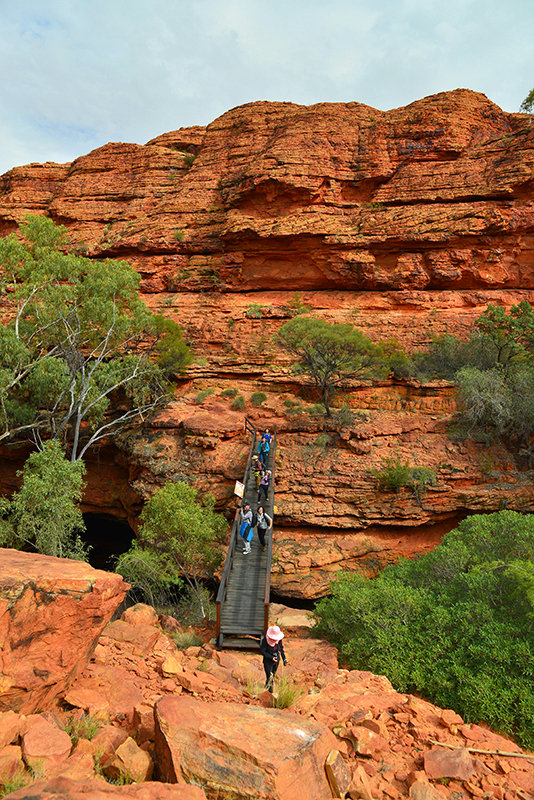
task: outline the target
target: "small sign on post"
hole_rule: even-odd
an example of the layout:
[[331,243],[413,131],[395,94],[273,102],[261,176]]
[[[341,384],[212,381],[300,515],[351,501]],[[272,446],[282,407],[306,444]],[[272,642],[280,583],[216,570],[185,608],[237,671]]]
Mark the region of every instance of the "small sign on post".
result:
[[239,498],[243,498],[244,492],[244,484],[239,481],[235,482],[234,494],[238,496]]

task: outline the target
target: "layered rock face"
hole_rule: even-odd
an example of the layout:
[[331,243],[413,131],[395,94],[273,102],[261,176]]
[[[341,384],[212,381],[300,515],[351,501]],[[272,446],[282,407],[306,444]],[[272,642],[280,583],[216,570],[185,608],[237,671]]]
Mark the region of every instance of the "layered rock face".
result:
[[64,693],[84,668],[102,630],[123,598],[128,587],[119,575],[95,570],[86,563],[47,556],[29,554],[3,548],[0,552],[0,711],[13,710],[22,713],[32,713],[49,708],[53,700]]
[[[199,358],[177,385],[175,402],[139,435],[91,456],[86,510],[101,509],[135,523],[142,501],[167,477],[191,476],[200,488],[215,493],[220,508],[232,505],[232,482],[241,475],[248,448],[242,414],[232,410],[224,389],[237,389],[247,401],[245,413],[259,425],[278,425],[276,588],[285,595],[324,595],[333,572],[348,568],[371,574],[400,555],[413,555],[431,547],[467,513],[507,507],[530,512],[534,507],[532,481],[502,449],[449,441],[446,425],[455,409],[454,387],[437,382],[425,386],[387,381],[375,386],[351,383],[342,388],[343,401],[361,413],[354,424],[331,434],[326,448],[315,444],[323,426],[298,410],[298,404],[318,401],[309,388],[291,372],[289,360],[272,341],[279,326],[305,306],[323,320],[354,323],[375,341],[394,337],[409,350],[421,348],[442,332],[465,334],[490,301],[508,306],[522,299],[534,301],[534,130],[528,115],[505,113],[481,94],[459,90],[429,97],[386,113],[357,103],[302,106],[289,103],[253,103],[231,110],[205,128],[188,128],[164,134],[144,145],[111,143],[65,165],[50,164],[19,167],[3,175],[0,185],[0,231],[7,234],[29,212],[45,213],[68,227],[76,250],[96,259],[124,256],[141,272],[144,297],[151,307],[181,323]],[[419,499],[410,492],[380,493],[369,473],[386,457],[398,457],[437,472],[438,485]],[[16,459],[0,475],[5,491],[15,486]],[[254,391],[268,395],[260,410],[249,401]],[[205,388],[215,392],[199,405],[194,398]]]

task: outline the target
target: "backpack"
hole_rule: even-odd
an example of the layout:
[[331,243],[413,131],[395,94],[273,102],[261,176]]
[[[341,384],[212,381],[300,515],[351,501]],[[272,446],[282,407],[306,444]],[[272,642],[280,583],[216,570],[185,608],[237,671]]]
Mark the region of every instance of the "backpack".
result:
[[258,518],[257,512],[253,512],[252,514],[252,518],[251,527],[252,528],[256,527]]

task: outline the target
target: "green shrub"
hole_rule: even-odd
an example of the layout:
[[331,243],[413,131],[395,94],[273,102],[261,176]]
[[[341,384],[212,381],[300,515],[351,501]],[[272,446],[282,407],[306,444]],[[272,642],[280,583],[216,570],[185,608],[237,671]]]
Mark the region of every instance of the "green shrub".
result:
[[316,437],[314,441],[314,446],[324,450],[331,442],[330,436],[326,433],[323,432]]
[[179,650],[184,650],[192,646],[199,646],[202,644],[202,640],[197,635],[194,631],[179,631],[171,633],[171,637],[175,643]]
[[221,393],[221,397],[228,397],[233,398],[237,396],[239,391],[235,388],[230,388],[223,390]]
[[140,516],[138,538],[128,552],[119,557],[116,569],[128,579],[127,571],[141,576],[141,586],[147,586],[149,591],[157,590],[159,586],[168,587],[187,584],[189,594],[196,606],[201,619],[208,614],[204,605],[205,591],[202,580],[216,569],[221,559],[220,543],[228,528],[227,522],[223,516],[214,512],[215,497],[205,493],[199,494],[197,490],[180,480],[167,482],[153,494],[145,504]]
[[34,780],[33,776],[25,770],[23,766],[19,766],[13,774],[4,773],[0,773],[0,799],[26,786]]
[[534,627],[534,515],[525,515],[510,511],[502,511],[494,514],[470,516],[444,537],[437,549],[412,561],[404,559],[384,570],[376,579],[368,580],[361,576],[345,575],[333,583],[330,596],[320,601],[315,608],[316,632],[327,637],[339,648],[341,658],[350,668],[368,670],[388,677],[398,691],[424,695],[440,706],[454,709],[468,721],[483,721],[497,730],[516,736],[525,748],[534,748]]
[[421,503],[421,497],[428,485],[435,486],[437,481],[435,472],[425,467],[411,467],[408,461],[402,462],[399,456],[396,458],[386,458],[382,460],[382,466],[380,470],[375,469],[370,470],[370,474],[377,480],[379,491],[396,491],[405,486],[411,488],[418,503]]
[[171,602],[173,593],[172,586],[181,586],[181,581],[173,575],[168,575],[165,567],[164,558],[157,552],[141,547],[138,542],[134,541],[129,551],[118,556],[115,565],[115,571],[122,575],[130,585],[129,596],[139,602],[144,602],[157,608],[165,606]]
[[201,404],[204,400],[216,391],[212,388],[206,388],[206,389],[199,391],[195,399],[196,404]]
[[303,413],[304,409],[303,404],[299,401],[294,401],[288,398],[284,401],[284,405],[287,409],[287,414],[297,415]]
[[310,416],[315,416],[322,417],[326,415],[326,408],[323,403],[319,403],[305,409]]
[[294,679],[284,674],[276,682],[275,707],[281,709],[291,707],[304,692],[304,687],[296,683]]
[[262,318],[264,310],[267,308],[255,303],[248,306],[245,312],[245,316],[249,318]]
[[183,157],[183,161],[186,168],[189,169],[191,168],[197,156],[193,153],[185,153]]
[[246,404],[245,401],[244,397],[241,395],[237,395],[239,396],[236,396],[231,406],[232,410],[244,410]]
[[308,304],[302,302],[302,296],[300,292],[295,292],[292,298],[288,304],[288,308],[293,317],[301,314],[308,313],[312,310],[312,307]]
[[179,242],[182,242],[184,238],[184,232],[182,229],[178,228],[174,230],[174,239]]
[[340,428],[349,427],[354,424],[355,420],[355,415],[348,405],[345,405],[340,408],[335,410],[333,414],[333,419],[336,426]]
[[388,458],[382,459],[382,467],[378,470],[376,469],[370,470],[370,474],[377,480],[379,491],[397,491],[398,489],[408,485],[411,477],[411,469],[408,461],[402,462],[399,456],[396,458]]
[[92,740],[97,734],[102,725],[102,720],[90,715],[84,713],[80,718],[72,714],[67,720],[65,726],[65,730],[70,737],[74,746],[80,738]]
[[177,603],[173,605],[171,613],[182,625],[187,626],[202,623],[204,619],[213,620],[216,616],[216,606],[213,600],[212,594],[206,586],[200,584],[199,591],[202,602],[203,614],[199,613],[198,597],[190,589],[186,587],[182,593]]
[[263,403],[267,398],[266,394],[262,392],[256,392],[252,394],[250,399],[253,404],[257,407],[261,407]]

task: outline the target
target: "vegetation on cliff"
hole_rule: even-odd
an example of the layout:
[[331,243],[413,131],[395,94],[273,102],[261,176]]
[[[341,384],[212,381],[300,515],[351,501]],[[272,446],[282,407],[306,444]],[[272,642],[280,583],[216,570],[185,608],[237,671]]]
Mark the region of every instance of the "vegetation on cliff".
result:
[[319,392],[328,417],[331,417],[330,399],[337,386],[351,378],[369,378],[376,374],[383,363],[382,353],[379,347],[371,342],[362,332],[351,325],[329,323],[319,318],[299,316],[284,324],[278,332],[278,341],[283,348],[296,358],[295,370],[310,377]]
[[486,442],[500,441],[519,451],[531,461],[533,450],[530,439],[534,431],[534,310],[529,302],[523,301],[507,311],[501,306],[489,305],[485,312],[476,320],[470,337],[465,341],[451,335],[438,336],[427,350],[413,355],[411,374],[424,379],[436,376],[456,382],[458,388],[458,413],[452,430],[456,437],[472,437]]
[[470,721],[483,720],[498,730],[514,734],[529,748],[534,747],[534,692],[532,685],[534,668],[534,515],[523,515],[509,510],[493,514],[469,517],[447,535],[435,550],[413,561],[405,559],[387,568],[375,579],[369,580],[357,575],[344,575],[332,585],[332,594],[316,606],[317,630],[331,640],[340,650],[340,655],[351,667],[385,674],[399,690],[422,693],[441,706],[453,708]]
[[2,272],[2,299],[8,309],[8,323],[0,328],[0,440],[31,437],[39,445],[48,438],[61,442],[75,461],[83,457],[87,449],[103,438],[145,418],[152,411],[166,402],[169,396],[167,376],[184,368],[190,361],[190,353],[176,324],[153,314],[139,298],[140,277],[128,263],[114,260],[94,261],[65,251],[68,244],[65,228],[42,216],[29,216],[16,234],[0,239],[0,265]]
[[69,462],[57,440],[44,443],[42,450],[31,454],[18,474],[23,480],[22,486],[10,500],[0,499],[0,546],[18,549],[31,549],[42,554],[87,561],[87,549],[80,537],[80,533],[86,529],[79,506],[83,494],[85,466],[81,461]]
[[204,597],[201,580],[213,572],[220,558],[220,552],[216,545],[227,529],[227,523],[223,516],[214,512],[214,498],[206,494],[198,502],[196,490],[184,482],[167,483],[148,500],[141,513],[138,539],[129,551],[118,558],[116,568],[130,583],[143,591],[149,600],[162,595],[162,590],[172,585],[180,586],[186,583],[197,602],[202,619],[205,615]]

